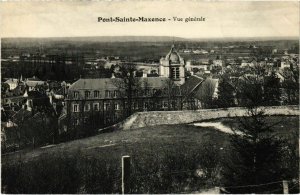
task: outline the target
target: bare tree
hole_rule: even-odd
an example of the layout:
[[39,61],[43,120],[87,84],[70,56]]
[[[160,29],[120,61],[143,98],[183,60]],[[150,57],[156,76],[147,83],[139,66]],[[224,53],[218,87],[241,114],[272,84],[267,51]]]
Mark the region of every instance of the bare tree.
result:
[[121,65],[120,64],[120,69],[117,75],[115,76],[119,78],[117,78],[112,80],[113,84],[120,89],[120,96],[126,100],[126,105],[124,105],[124,109],[126,110],[126,115],[129,116],[133,113],[132,111],[132,107],[134,92],[140,88],[140,78],[136,77],[135,74],[137,70],[137,68],[135,64],[131,63],[125,63]]
[[172,104],[175,100],[176,102],[176,97],[178,94],[179,90],[177,90],[178,88],[173,81],[174,80],[168,79],[167,79],[164,84],[165,84],[166,88],[165,87],[165,92],[164,92],[167,98],[168,110],[172,110],[173,107]]

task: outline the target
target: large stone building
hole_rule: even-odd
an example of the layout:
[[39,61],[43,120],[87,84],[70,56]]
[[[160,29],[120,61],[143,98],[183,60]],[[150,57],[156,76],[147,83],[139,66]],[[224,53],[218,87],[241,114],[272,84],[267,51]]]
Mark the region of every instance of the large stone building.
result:
[[172,79],[176,85],[182,85],[185,81],[185,62],[184,60],[178,53],[175,49],[174,45],[172,45],[171,49],[167,55],[166,56],[166,57],[160,59],[159,72],[159,76],[162,77],[166,77]]
[[[118,77],[90,79],[80,79],[74,83],[69,87],[67,97],[65,100],[65,108],[59,120],[59,125],[61,130],[75,132],[77,137],[79,132],[85,132],[90,130],[103,128],[120,122],[134,112],[147,111],[179,110],[188,109],[199,109],[201,106],[200,100],[190,94],[195,92],[195,85],[199,87],[204,79],[197,77],[192,77],[185,82],[185,63],[183,59],[175,50],[173,45],[171,50],[165,57],[160,60],[159,71],[159,77],[135,77],[135,81],[139,83],[134,86],[136,87],[128,88],[119,85],[124,84],[124,80]],[[129,96],[129,90],[131,95]]]
[[131,101],[131,112],[161,110],[177,110],[182,109],[181,100],[180,88],[172,83],[174,82],[168,78],[148,77],[137,78],[139,83],[137,88],[133,88],[131,91],[132,96],[129,100],[125,88],[121,88],[118,84],[124,82],[121,78],[109,78],[87,79],[80,79],[70,86],[66,100],[66,109],[64,112],[63,117],[60,117],[61,129],[67,130],[72,129],[97,129],[114,124],[122,120],[128,116],[128,101]]

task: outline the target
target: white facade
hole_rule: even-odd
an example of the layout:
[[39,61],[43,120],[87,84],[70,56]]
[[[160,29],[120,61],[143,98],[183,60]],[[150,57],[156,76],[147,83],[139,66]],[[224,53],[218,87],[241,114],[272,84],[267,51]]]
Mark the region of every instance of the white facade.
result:
[[10,90],[11,90],[15,89],[18,85],[18,79],[14,79],[12,78],[8,80],[4,83],[7,83],[9,86]]
[[290,62],[286,61],[281,61],[281,65],[280,68],[282,69],[286,68],[290,68]]
[[164,77],[171,78],[174,82],[174,83],[178,85],[182,85],[185,81],[185,63],[183,58],[178,54],[173,45],[170,51],[166,56],[166,57],[160,59],[159,71],[159,75],[160,77]]

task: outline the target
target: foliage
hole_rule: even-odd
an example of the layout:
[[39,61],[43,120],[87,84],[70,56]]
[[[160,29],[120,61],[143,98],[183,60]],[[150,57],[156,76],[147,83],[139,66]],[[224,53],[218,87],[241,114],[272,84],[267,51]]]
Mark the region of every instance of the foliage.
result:
[[25,149],[23,148],[42,146],[51,143],[56,143],[58,140],[57,117],[54,113],[51,107],[44,106],[37,109],[33,109],[32,111],[28,111],[24,109],[19,110],[12,120],[15,125],[11,127],[3,129],[4,133],[4,137],[1,141],[3,147],[1,149],[2,152],[7,152],[18,149]]
[[270,76],[266,76],[264,82],[263,86],[264,90],[264,105],[269,106],[273,106],[280,105],[280,94],[281,96],[280,88],[280,82],[278,78],[276,76],[274,72],[272,72]]
[[[92,157],[88,156],[82,156],[82,152],[78,152],[75,156],[70,156],[63,154],[42,156],[29,162],[24,162],[20,161],[15,163],[2,164],[2,192],[9,193],[112,193],[120,193],[121,189],[121,155],[119,159],[109,158],[110,155],[96,156]],[[203,147],[196,147],[192,149],[184,146],[176,149],[176,153],[172,148],[168,149],[154,150],[154,147],[150,145],[150,150],[143,150],[143,153],[137,153],[132,155],[131,175],[131,193],[147,193],[190,192],[199,190],[199,186],[206,188],[212,187],[219,184],[220,160],[219,148],[215,147],[211,148],[212,142],[206,142]]]
[[[288,172],[294,171],[295,166],[285,166],[287,161],[293,160],[295,163],[295,159],[288,158],[286,159],[282,157],[286,154],[282,150],[285,145],[284,141],[273,133],[273,126],[276,124],[269,124],[267,123],[264,109],[257,106],[257,103],[252,100],[248,106],[248,113],[238,121],[240,125],[235,130],[233,127],[234,134],[231,139],[230,144],[231,142],[229,157],[224,165],[223,173],[225,186],[234,186],[257,185],[265,183],[287,179],[291,179],[292,175],[283,174],[289,170]],[[225,189],[231,193],[264,193],[279,187],[279,186],[270,185],[268,186],[252,186],[240,188],[229,188]],[[278,121],[280,124],[282,121]]]
[[249,77],[251,78],[246,78],[240,82],[237,93],[237,96],[239,103],[240,106],[247,106],[251,108],[252,107],[258,106],[263,104],[263,92],[262,83],[259,77]]
[[232,107],[235,105],[234,98],[234,88],[230,83],[230,81],[227,75],[224,75],[220,80],[218,88],[218,98],[217,103],[219,108],[223,108]]
[[66,158],[62,155],[57,157],[47,156],[42,156],[39,160],[28,163],[19,161],[16,164],[2,165],[2,193],[26,193],[30,194],[35,193],[74,193],[78,192],[80,185],[81,179],[77,168],[76,159]]
[[140,78],[139,78],[134,75],[137,70],[137,68],[135,64],[131,63],[121,64],[120,70],[118,74],[115,76],[121,78],[121,80],[112,80],[113,84],[121,90],[121,94],[122,98],[126,99],[127,103],[126,110],[126,116],[130,116],[133,112],[132,109],[132,105],[133,101],[134,91],[138,90],[140,87]]

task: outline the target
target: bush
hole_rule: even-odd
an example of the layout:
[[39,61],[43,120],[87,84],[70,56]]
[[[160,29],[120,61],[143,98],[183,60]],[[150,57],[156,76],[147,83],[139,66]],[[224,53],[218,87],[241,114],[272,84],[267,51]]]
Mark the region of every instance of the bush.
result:
[[80,186],[81,180],[77,167],[77,161],[71,158],[66,158],[62,156],[55,157],[47,156],[42,156],[40,159],[29,163],[19,162],[7,165],[2,165],[2,192],[5,193],[74,193],[78,192]]

